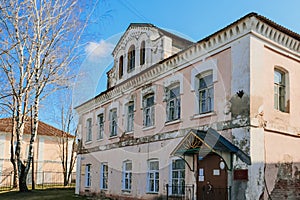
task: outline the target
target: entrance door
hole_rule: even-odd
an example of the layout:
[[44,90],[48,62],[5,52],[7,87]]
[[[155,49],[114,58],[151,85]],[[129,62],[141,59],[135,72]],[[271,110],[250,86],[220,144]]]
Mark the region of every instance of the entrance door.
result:
[[197,199],[200,200],[227,200],[228,198],[227,183],[227,171],[225,163],[219,155],[212,153],[213,154],[209,154],[202,159],[198,159],[197,176],[198,176],[197,181]]

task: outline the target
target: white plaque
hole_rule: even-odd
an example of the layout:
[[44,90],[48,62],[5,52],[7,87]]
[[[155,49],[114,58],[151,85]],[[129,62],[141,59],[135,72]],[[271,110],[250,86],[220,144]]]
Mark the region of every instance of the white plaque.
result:
[[213,171],[213,175],[218,176],[220,175],[220,170],[218,169],[214,169]]
[[199,182],[203,182],[204,180],[204,176],[199,176]]

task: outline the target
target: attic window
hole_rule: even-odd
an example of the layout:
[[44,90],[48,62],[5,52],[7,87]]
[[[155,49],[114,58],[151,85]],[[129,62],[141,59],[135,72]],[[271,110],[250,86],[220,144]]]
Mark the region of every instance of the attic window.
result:
[[142,41],[140,48],[140,65],[144,65],[145,63],[145,41]]
[[135,68],[135,46],[133,45],[132,44],[128,51],[128,57],[127,61],[128,59],[127,67],[127,71],[128,73],[133,71]]

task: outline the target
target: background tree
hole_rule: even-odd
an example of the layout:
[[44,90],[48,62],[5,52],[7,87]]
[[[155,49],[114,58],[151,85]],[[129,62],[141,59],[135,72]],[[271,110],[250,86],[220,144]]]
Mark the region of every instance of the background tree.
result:
[[59,108],[57,113],[61,116],[58,117],[54,112],[54,119],[61,119],[54,122],[61,126],[62,134],[57,137],[58,146],[59,146],[61,162],[63,171],[64,181],[64,186],[66,186],[70,183],[70,179],[76,162],[76,158],[77,144],[76,145],[77,127],[76,129],[77,123],[76,116],[72,107],[72,97],[71,90],[68,88],[60,92],[60,101],[57,101],[58,105],[52,107]]
[[[14,122],[14,131],[16,138],[16,144],[14,160],[17,167],[17,175],[20,191],[28,191],[26,180],[33,154],[33,147],[37,132],[40,101],[52,92],[66,85],[69,78],[69,71],[76,57],[76,49],[81,33],[78,28],[78,13],[77,0],[0,0],[0,58],[1,80],[8,83],[8,94],[5,100],[13,102],[11,115]],[[32,107],[33,119],[33,127],[30,139],[28,155],[23,156],[24,150],[21,145],[23,140],[24,126],[30,110]]]

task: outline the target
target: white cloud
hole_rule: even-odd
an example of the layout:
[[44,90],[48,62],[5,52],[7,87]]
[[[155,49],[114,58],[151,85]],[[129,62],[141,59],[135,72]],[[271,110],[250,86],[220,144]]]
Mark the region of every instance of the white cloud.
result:
[[104,40],[102,40],[98,43],[94,42],[89,42],[85,48],[85,51],[88,57],[87,58],[87,59],[92,60],[102,58],[106,58],[104,57],[110,56],[114,48],[114,46],[113,44],[108,42]]

